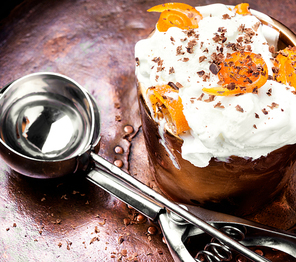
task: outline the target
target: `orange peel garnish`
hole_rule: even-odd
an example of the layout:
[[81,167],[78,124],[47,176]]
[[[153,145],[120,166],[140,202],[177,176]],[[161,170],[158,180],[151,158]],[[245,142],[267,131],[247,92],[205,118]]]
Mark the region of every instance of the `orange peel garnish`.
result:
[[[158,116],[160,118],[165,118],[169,126],[174,133],[178,135],[190,129],[187,121],[183,113],[183,106],[181,98],[178,94],[178,90],[173,89],[170,85],[159,85],[161,86],[156,86],[147,90],[147,95],[151,102],[154,113],[154,116]],[[173,95],[174,98],[177,93],[179,99],[174,99],[168,95],[171,93],[175,93]]]
[[263,86],[266,82],[268,78],[268,71],[267,66],[261,55],[249,52],[234,52],[227,57],[224,61],[219,64],[220,68],[218,75],[219,79],[222,84],[222,86],[215,87],[211,88],[203,88],[203,91],[211,95],[224,96],[235,95],[247,93],[256,93],[259,88]]
[[238,14],[243,15],[251,15],[251,13],[249,9],[250,9],[249,6],[249,4],[247,3],[243,3],[236,5],[233,10]]
[[284,84],[288,84],[296,89],[296,47],[288,47],[283,50],[279,52],[279,53],[274,61],[274,65],[277,69],[275,75],[275,80],[279,82]]
[[165,32],[171,27],[177,27],[183,29],[189,29],[198,28],[198,22],[202,19],[202,15],[193,7],[189,5],[182,3],[167,3],[165,4],[158,5],[146,10],[149,12],[161,12],[160,18],[157,23],[157,29],[161,32]]

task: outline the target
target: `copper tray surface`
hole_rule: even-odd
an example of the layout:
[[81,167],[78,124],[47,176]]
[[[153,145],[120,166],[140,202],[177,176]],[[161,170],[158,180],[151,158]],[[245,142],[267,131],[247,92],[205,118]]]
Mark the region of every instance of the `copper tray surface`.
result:
[[[158,18],[158,14],[147,13],[146,9],[163,2],[159,1],[139,1],[51,0],[24,0],[0,21],[0,88],[23,75],[41,71],[50,71],[66,75],[81,84],[95,97],[101,112],[101,141],[98,153],[111,162],[121,160],[125,171],[157,190],[150,169],[141,128],[134,74],[134,46],[137,41],[148,36]],[[99,188],[91,184],[78,174],[71,174],[63,178],[49,181],[26,178],[14,172],[0,158],[0,261],[172,261],[170,254],[162,239],[162,235],[158,226]],[[295,232],[296,206],[295,178],[293,178],[280,196],[258,213],[252,215],[247,218],[263,223]],[[251,8],[265,13],[280,21],[296,33],[296,4],[289,0],[275,1],[249,0]],[[215,1],[185,1],[191,5],[203,5],[217,2]],[[240,2],[227,0],[225,4],[234,5]],[[127,126],[132,126],[134,130],[130,133]],[[114,150],[119,145],[124,151]]]

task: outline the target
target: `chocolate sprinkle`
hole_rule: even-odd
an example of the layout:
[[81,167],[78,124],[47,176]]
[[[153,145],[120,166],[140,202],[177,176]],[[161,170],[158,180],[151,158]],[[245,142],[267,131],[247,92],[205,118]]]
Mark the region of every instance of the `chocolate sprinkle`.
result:
[[172,82],[168,82],[168,85],[174,89],[175,90],[179,90],[179,87],[175,84]]

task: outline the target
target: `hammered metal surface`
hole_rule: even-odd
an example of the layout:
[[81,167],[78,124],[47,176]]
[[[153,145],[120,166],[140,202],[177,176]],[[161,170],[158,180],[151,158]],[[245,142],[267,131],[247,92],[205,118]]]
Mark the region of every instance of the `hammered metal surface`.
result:
[[[75,80],[91,92],[99,106],[101,113],[101,141],[99,154],[111,162],[118,160],[123,160],[123,169],[157,190],[152,178],[142,132],[138,106],[134,72],[134,46],[137,41],[148,36],[157,20],[158,14],[150,14],[145,11],[150,7],[163,2],[159,1],[145,1],[51,0],[26,0],[12,11],[0,24],[0,87],[20,77],[33,72],[50,71],[63,74]],[[161,262],[173,261],[166,246],[162,241],[162,236],[158,226],[147,220],[118,200],[86,181],[82,175],[77,174],[50,181],[27,178],[15,173],[0,159],[0,261],[157,261]],[[259,213],[248,218],[281,228],[289,229],[295,225],[295,182],[293,177],[284,193]],[[296,23],[294,17],[296,10],[295,1],[287,0],[278,1],[253,0],[249,1],[252,8],[270,15],[296,32]],[[215,3],[214,0],[186,1],[190,5]],[[124,130],[125,125],[131,125],[135,131],[128,135]],[[158,227],[157,233],[152,235],[147,231],[150,226]],[[123,148],[123,152],[115,153],[114,148],[119,145]],[[236,4],[240,2],[228,0],[224,4]]]

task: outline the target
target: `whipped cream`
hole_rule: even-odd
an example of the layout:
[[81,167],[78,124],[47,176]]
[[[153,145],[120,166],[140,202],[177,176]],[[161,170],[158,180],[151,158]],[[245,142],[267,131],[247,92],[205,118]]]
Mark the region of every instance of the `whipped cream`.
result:
[[[187,31],[174,27],[169,28],[167,32],[160,32],[156,29],[152,36],[138,42],[135,47],[135,55],[137,59],[136,75],[139,82],[143,87],[147,88],[172,82],[180,86],[179,92],[184,108],[183,112],[189,125],[190,129],[188,133],[180,135],[184,142],[182,146],[182,157],[198,167],[206,167],[212,157],[224,162],[233,155],[246,158],[257,159],[285,145],[296,143],[296,97],[294,88],[279,83],[273,80],[269,80],[258,90],[258,94],[249,93],[238,96],[210,96],[201,90],[205,88],[218,86],[219,77],[211,72],[210,66],[216,55],[231,53],[241,49],[262,55],[268,68],[268,74],[272,77],[272,59],[271,46],[276,47],[279,35],[277,31],[263,24],[253,15],[242,15],[236,14],[223,4],[216,4],[196,8],[203,16],[197,29]],[[149,99],[145,99],[149,107]]]

